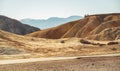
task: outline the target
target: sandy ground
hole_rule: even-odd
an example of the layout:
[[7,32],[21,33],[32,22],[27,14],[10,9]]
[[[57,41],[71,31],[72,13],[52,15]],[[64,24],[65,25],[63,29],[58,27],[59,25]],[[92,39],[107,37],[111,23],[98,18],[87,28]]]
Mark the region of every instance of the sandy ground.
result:
[[[9,59],[19,59],[32,58],[49,57],[59,57],[57,56],[63,57],[68,56],[66,57],[75,56],[88,55],[105,54],[109,54],[120,53],[120,40],[110,41],[99,41],[91,40],[83,39],[85,40],[81,42],[82,38],[70,38],[54,39],[49,39],[37,38],[25,36],[15,35],[17,34],[12,34],[8,32],[0,31],[0,60]],[[118,42],[118,44],[108,45],[109,42]],[[85,43],[87,42],[91,43],[89,44]]]
[[4,64],[0,65],[0,71],[120,71],[120,56],[102,56],[100,57],[83,57],[70,59],[58,60],[43,61],[31,62],[25,63],[9,64]]
[[54,57],[40,58],[34,58],[20,59],[15,59],[9,60],[11,59],[7,60],[0,60],[0,65],[5,64],[10,64],[23,63],[33,62],[42,61],[48,61],[61,60],[73,59],[78,58],[76,59],[81,58],[85,58],[98,57],[105,57],[116,56],[120,56],[120,53],[116,53],[118,54],[113,54],[99,55],[93,55],[79,56],[65,57]]
[[[104,44],[103,46],[90,44],[85,44],[80,42],[81,38],[72,38],[56,39],[43,39],[41,38],[37,39],[39,38],[26,37],[26,38],[22,36],[21,36],[17,38],[19,39],[17,40],[14,39],[18,37],[12,37],[10,38],[9,36],[9,40],[5,41],[7,40],[1,40],[0,44],[0,48],[2,48],[1,53],[3,55],[0,55],[0,60],[9,59],[19,59],[32,58],[49,57],[56,57],[61,56],[59,57],[68,56],[66,57],[73,56],[88,55],[105,54],[109,54],[120,53],[120,40],[119,42],[118,40],[119,44],[109,45],[106,44],[110,41],[102,41],[86,40],[92,43],[95,43]],[[16,52],[18,53],[16,54],[11,54],[14,53]],[[64,43],[61,43],[61,41],[64,41]],[[19,51],[20,51],[22,52],[17,52]],[[4,47],[4,51],[3,49]],[[7,55],[6,53],[7,51]]]

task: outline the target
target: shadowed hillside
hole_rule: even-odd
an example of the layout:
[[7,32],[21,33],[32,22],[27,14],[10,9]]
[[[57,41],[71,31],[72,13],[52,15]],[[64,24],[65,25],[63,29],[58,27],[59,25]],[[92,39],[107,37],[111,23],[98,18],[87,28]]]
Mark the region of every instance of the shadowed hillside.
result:
[[[120,13],[114,13],[112,14],[104,14],[92,15],[88,15],[86,16],[82,19],[75,21],[69,22],[65,24],[55,27],[39,31],[32,33],[26,35],[30,36],[35,37],[45,38],[54,39],[63,38],[76,37],[81,38],[85,38],[96,35],[102,33],[102,31],[108,28],[110,28],[119,27],[120,25]],[[116,38],[115,36],[113,39],[104,39],[105,40],[112,40]],[[119,36],[120,34],[119,32],[116,36]],[[108,32],[110,33],[113,31],[111,30]],[[99,40],[103,40],[102,38],[100,39]],[[96,39],[94,38],[96,40],[98,40],[96,37]],[[104,35],[106,34],[101,34]],[[107,38],[107,35],[106,36]]]
[[40,29],[27,25],[23,24],[20,22],[14,19],[13,19],[0,15],[0,29],[6,31],[13,33],[22,35],[34,32],[34,31],[38,31]]

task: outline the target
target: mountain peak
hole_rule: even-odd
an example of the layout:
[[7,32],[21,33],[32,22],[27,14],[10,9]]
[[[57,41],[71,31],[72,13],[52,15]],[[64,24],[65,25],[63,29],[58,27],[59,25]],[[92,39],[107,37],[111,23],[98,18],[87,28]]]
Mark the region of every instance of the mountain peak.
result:
[[57,26],[62,24],[65,23],[72,21],[77,20],[82,18],[82,16],[76,16],[78,15],[74,16],[71,16],[66,18],[56,17],[51,17],[45,20],[41,19],[38,20],[34,19],[24,19],[20,20],[21,22],[29,25],[37,27],[41,29],[45,29]]

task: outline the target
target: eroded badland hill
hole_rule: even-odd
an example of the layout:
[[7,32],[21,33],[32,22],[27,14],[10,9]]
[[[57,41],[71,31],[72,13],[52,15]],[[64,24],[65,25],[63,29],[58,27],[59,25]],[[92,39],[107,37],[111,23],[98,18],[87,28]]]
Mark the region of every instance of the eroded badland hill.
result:
[[[84,38],[88,38],[96,40],[114,40],[118,38],[120,34],[119,34],[118,30],[119,32],[120,22],[120,14],[118,13],[115,13],[111,14],[106,14],[90,15],[86,16],[82,19],[75,21],[69,22],[59,26],[47,29],[40,31],[34,32],[27,35],[30,36],[35,37],[46,38],[52,39],[67,38],[73,37]],[[110,34],[114,34],[113,36],[109,37]],[[106,29],[110,29],[112,30],[107,31]],[[98,36],[103,36],[99,38]],[[114,29],[115,27],[115,30],[112,29]],[[117,30],[117,34],[116,32]],[[93,36],[95,37],[92,37]]]

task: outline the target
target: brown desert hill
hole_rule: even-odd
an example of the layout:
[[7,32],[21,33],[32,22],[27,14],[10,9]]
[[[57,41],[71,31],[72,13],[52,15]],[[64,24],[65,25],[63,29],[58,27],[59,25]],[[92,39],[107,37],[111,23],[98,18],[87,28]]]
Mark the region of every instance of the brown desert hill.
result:
[[111,28],[120,26],[120,20],[113,20],[105,22],[102,23],[92,31],[90,33],[91,35],[98,34],[102,31],[107,28]]
[[[85,25],[81,28],[79,29],[75,36],[75,37],[79,37],[84,38],[85,37],[93,30],[98,26],[99,26],[101,22],[99,18],[100,17],[95,16],[91,16],[87,19],[89,20],[85,23],[87,24]],[[79,24],[81,24],[80,22]]]
[[69,28],[70,30],[74,24],[80,21],[72,21],[74,22],[70,22],[59,26],[47,29],[35,32],[28,34],[26,35],[34,37],[46,38],[53,39],[58,39],[62,37],[60,36],[63,36],[68,30],[69,32]]
[[39,29],[25,24],[23,24],[20,22],[14,19],[9,18],[5,16],[0,15],[0,29],[6,31],[17,34],[22,35],[23,35],[34,32],[34,31],[38,31]]
[[116,40],[120,39],[120,25],[119,27],[109,28],[105,29],[98,34],[92,36],[86,37],[89,39],[101,40],[105,41],[106,40]]
[[86,24],[88,20],[88,18],[83,19],[79,20],[80,21],[74,24],[76,25],[73,25],[73,27],[65,33],[62,37],[62,38],[73,37],[75,36],[78,31],[78,29],[79,31],[81,27],[82,28],[85,24],[86,26]]
[[38,37],[43,38],[55,39],[62,38],[66,38],[73,37],[84,38],[89,37],[89,36],[98,34],[102,31],[107,28],[112,28],[120,26],[120,13],[112,13],[110,14],[104,14],[88,15],[86,16],[82,19],[75,21],[69,22],[65,24],[55,27],[44,30],[39,31],[32,33],[28,34],[28,36]]

